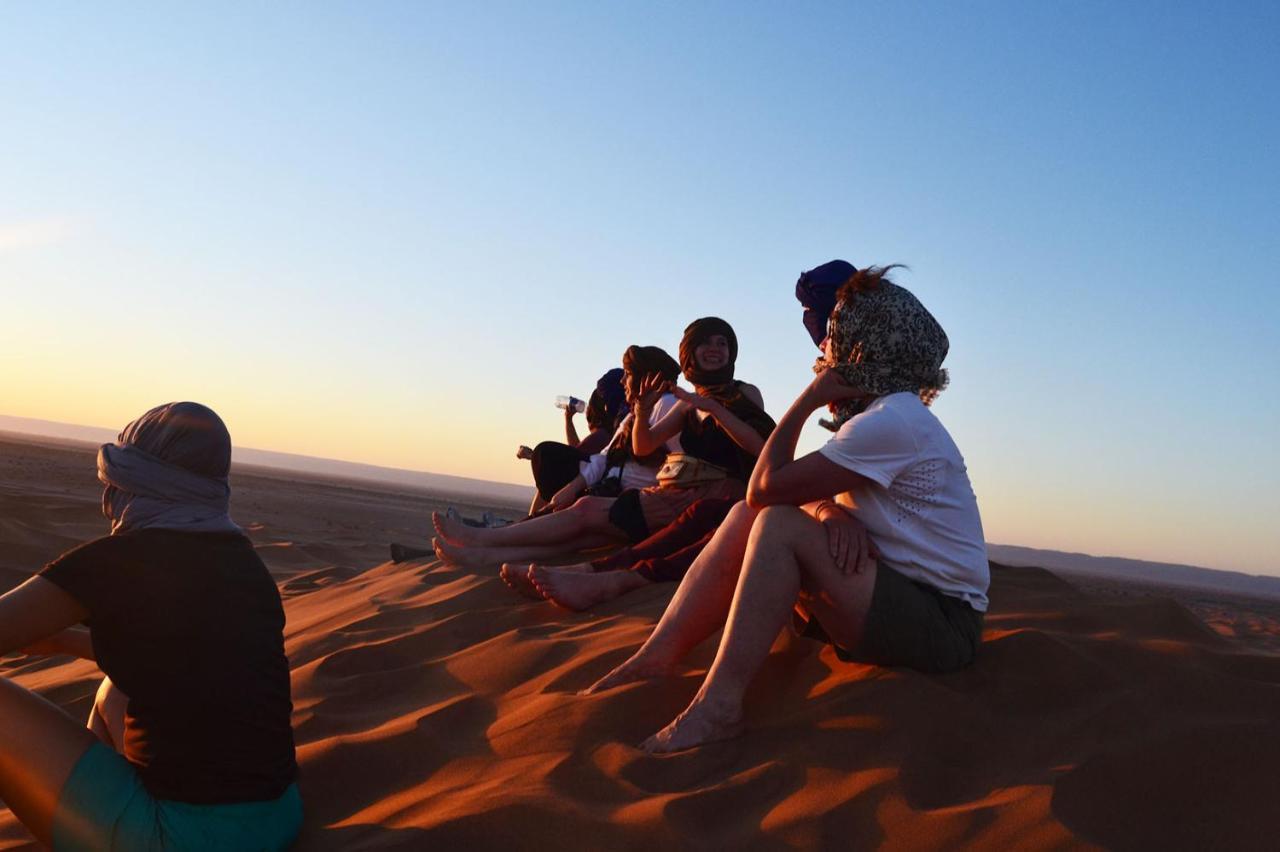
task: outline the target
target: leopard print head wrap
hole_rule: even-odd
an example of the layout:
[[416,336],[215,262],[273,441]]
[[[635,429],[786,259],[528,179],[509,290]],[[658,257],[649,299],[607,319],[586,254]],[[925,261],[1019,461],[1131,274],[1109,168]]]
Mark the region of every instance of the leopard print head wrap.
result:
[[[872,398],[905,391],[918,394],[927,406],[949,383],[948,371],[941,366],[950,346],[945,332],[928,310],[908,291],[882,277],[884,270],[872,269],[856,274],[841,292],[839,301],[829,320],[830,358],[824,355],[814,366],[815,372],[834,368],[850,384],[866,391]],[[834,430],[865,407],[866,400],[853,400],[840,404],[833,422],[823,424]]]

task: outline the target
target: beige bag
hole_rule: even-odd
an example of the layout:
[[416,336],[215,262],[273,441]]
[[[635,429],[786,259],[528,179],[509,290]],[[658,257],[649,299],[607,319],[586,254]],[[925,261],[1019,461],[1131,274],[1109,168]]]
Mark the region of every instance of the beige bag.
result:
[[663,465],[656,474],[658,485],[663,488],[688,488],[698,485],[719,481],[728,478],[729,474],[726,469],[689,454],[672,452],[668,455]]

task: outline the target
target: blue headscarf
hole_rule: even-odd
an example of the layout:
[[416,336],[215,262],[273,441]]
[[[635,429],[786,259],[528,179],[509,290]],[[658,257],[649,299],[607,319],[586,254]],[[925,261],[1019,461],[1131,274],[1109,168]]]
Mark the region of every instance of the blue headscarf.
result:
[[599,395],[605,417],[604,421],[609,427],[615,429],[622,418],[629,410],[625,398],[625,390],[623,386],[624,371],[620,366],[609,370],[597,381],[596,391]]
[[821,347],[823,341],[826,337],[828,320],[835,308],[838,289],[858,271],[853,265],[843,260],[833,260],[801,274],[796,284],[796,297],[804,307],[803,323],[817,346]]

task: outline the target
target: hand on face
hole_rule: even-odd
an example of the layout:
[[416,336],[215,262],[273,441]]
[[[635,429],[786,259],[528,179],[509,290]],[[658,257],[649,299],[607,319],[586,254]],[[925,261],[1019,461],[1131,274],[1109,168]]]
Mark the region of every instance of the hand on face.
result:
[[828,368],[817,374],[805,391],[809,401],[814,409],[834,403],[860,398],[866,395],[865,391],[848,384],[836,370]]
[[672,387],[672,383],[656,373],[651,373],[646,375],[642,381],[637,395],[636,402],[642,409],[651,410],[659,398]]

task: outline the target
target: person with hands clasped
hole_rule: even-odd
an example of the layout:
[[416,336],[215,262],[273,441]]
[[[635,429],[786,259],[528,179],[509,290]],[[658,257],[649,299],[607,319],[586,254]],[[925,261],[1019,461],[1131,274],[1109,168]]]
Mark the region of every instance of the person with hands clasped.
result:
[[[588,694],[634,680],[668,674],[692,648],[725,626],[716,657],[691,705],[642,746],[652,752],[676,751],[731,737],[742,731],[743,697],[779,632],[794,617],[802,634],[831,642],[839,659],[932,672],[953,671],[972,662],[980,640],[989,576],[979,512],[962,457],[945,429],[927,407],[946,385],[947,335],[913,294],[887,280],[885,267],[856,271],[841,290],[815,378],[796,399],[765,444],[750,480],[746,503],[736,506],[691,568],[652,635],[632,657],[587,690]],[[795,459],[796,443],[806,419],[824,406],[833,412],[837,434],[817,451]]]

